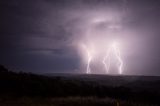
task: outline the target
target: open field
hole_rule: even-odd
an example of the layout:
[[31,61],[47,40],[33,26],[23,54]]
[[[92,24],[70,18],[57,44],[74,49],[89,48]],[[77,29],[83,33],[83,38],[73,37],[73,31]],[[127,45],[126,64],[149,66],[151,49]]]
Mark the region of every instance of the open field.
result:
[[0,101],[0,106],[159,106],[157,105],[141,103],[136,103],[129,101],[123,101],[115,99],[105,98],[89,97],[74,97],[58,98],[30,98],[22,97],[24,98],[4,99],[6,100],[2,99]]
[[39,75],[28,73],[17,73],[13,72],[1,67],[0,70],[0,106],[29,106],[76,106],[74,105],[81,106],[86,106],[90,105],[95,106],[101,105],[101,106],[105,105],[110,106],[159,106],[160,90],[159,92],[160,86],[160,77],[148,76],[121,76],[95,75],[73,74],[48,74],[51,76],[45,75]]

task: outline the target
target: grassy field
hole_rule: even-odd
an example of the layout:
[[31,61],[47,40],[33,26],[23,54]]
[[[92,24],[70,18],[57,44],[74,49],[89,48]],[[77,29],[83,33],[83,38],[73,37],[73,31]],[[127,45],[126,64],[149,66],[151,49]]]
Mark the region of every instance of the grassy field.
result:
[[58,98],[32,98],[25,97],[21,98],[16,98],[12,99],[6,98],[8,99],[1,98],[0,101],[0,106],[157,106],[159,105],[148,104],[136,103],[128,101],[123,101],[114,99],[106,98],[89,97],[74,97]]
[[7,70],[4,66],[0,66],[0,106],[160,106],[159,100],[160,96],[160,77],[150,76],[117,76],[95,75],[84,75],[64,74],[47,76],[45,75],[38,75],[30,73],[25,73],[21,72],[17,73]]

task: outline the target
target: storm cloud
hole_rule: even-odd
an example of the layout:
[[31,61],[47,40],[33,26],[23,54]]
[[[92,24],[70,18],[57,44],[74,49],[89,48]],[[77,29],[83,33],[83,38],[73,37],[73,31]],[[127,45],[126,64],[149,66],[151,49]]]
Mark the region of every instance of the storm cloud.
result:
[[[160,49],[159,45],[160,33],[159,26],[160,28],[160,6],[159,8],[160,3],[159,0],[0,0],[0,63],[14,70],[20,70],[28,72],[42,73],[63,72],[85,73],[85,63],[82,63],[82,51],[79,47],[79,43],[88,41],[88,39],[93,41],[103,37],[102,32],[107,31],[105,32],[109,33],[107,29],[113,29],[117,31],[118,35],[118,39],[120,39],[122,46],[122,55],[125,64],[124,69],[125,67],[124,74],[131,74],[156,75],[160,75],[160,57]],[[107,21],[100,23],[93,27],[92,23],[100,20],[106,19]],[[92,27],[92,33],[88,37],[87,32]]]

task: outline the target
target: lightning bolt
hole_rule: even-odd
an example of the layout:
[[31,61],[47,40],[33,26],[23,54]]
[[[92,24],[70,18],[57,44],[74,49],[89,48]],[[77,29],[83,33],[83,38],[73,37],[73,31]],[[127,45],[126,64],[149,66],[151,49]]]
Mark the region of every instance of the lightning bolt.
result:
[[119,62],[119,74],[122,74],[123,62],[120,55],[120,51],[116,42],[114,42],[112,46],[115,54]]
[[92,57],[89,51],[86,49],[88,56],[87,69],[87,73],[86,71],[87,74],[91,73],[90,62],[91,64]]
[[[109,73],[111,60],[112,57],[110,56],[114,56],[111,54],[114,54],[118,62],[118,70],[119,74],[122,74],[123,70],[123,61],[121,57],[119,48],[117,43],[115,42],[113,42],[112,45],[111,44],[106,52],[106,54],[102,61],[103,65],[104,64],[106,71],[107,75]],[[91,73],[91,69],[90,64],[92,61],[94,52],[92,47],[90,48],[89,49],[86,45],[82,44],[82,46],[85,50],[87,54],[87,63],[86,72],[87,74]]]
[[[106,71],[107,75],[108,74],[110,66],[110,51],[111,51],[110,47],[108,51],[107,49],[107,53],[102,62],[104,64]],[[106,61],[107,61],[107,62],[106,63]]]
[[86,72],[87,74],[91,73],[90,62],[91,64],[92,59],[93,55],[92,57],[92,52],[85,46],[87,45],[82,44],[84,45],[82,45],[85,50],[86,50],[88,59],[87,60],[87,67]]
[[106,74],[107,73],[109,72],[110,64],[111,53],[113,52],[115,55],[119,63],[119,67],[118,68],[119,74],[122,74],[123,70],[122,71],[123,67],[123,62],[121,58],[120,51],[116,42],[114,42],[109,48],[107,51],[106,55],[103,60],[104,61],[102,61],[105,66],[106,70]]

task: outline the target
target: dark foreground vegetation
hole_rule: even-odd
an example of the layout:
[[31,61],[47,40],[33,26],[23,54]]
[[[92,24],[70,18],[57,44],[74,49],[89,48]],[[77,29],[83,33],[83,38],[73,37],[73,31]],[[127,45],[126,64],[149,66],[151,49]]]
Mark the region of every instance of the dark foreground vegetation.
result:
[[110,77],[114,84],[113,85],[111,80],[109,83],[107,78],[104,78],[109,76],[98,76],[95,81],[95,75],[92,79],[91,75],[89,79],[84,80],[84,78],[80,78],[69,76],[71,77],[59,76],[47,76],[37,75],[29,73],[21,73],[23,72],[16,73],[8,70],[4,67],[0,65],[0,106],[37,106],[76,106],[74,105],[81,106],[95,106],[99,105],[104,106],[102,105],[109,106],[153,106],[159,106],[160,94],[160,77],[140,77],[141,79],[134,80],[129,77],[125,78],[127,76],[120,76],[122,77],[114,76],[110,76]]

